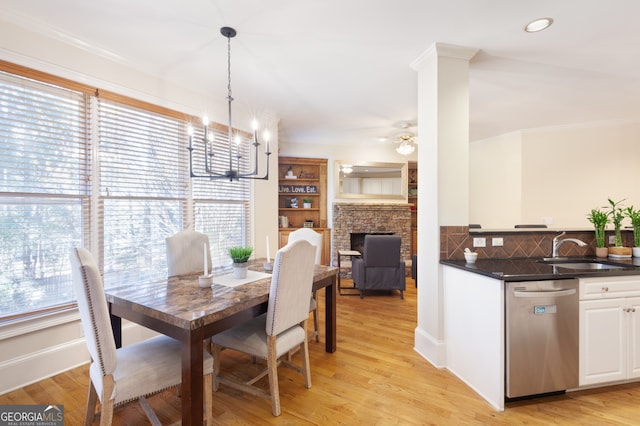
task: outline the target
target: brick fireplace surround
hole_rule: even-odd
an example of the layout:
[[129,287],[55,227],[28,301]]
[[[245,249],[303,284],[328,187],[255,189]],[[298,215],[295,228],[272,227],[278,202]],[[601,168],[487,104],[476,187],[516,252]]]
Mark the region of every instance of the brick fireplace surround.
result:
[[383,233],[390,232],[400,236],[402,241],[401,246],[401,257],[410,267],[411,253],[411,204],[389,203],[333,203],[332,264],[337,265],[337,250],[349,250],[351,246],[350,233]]

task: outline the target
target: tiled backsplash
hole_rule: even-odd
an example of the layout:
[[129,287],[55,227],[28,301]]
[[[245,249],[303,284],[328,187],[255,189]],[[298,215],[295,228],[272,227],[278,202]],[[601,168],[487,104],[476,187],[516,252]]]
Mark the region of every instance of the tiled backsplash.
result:
[[[479,258],[513,258],[546,257],[551,256],[553,238],[561,232],[556,230],[519,231],[501,232],[486,232],[470,234],[468,226],[442,226],[440,230],[440,259],[464,259],[464,249],[467,248],[478,253]],[[572,243],[565,243],[560,247],[559,256],[595,256],[595,236],[593,231],[567,231],[566,235],[561,238],[577,238],[588,244],[584,248]],[[622,234],[624,246],[633,247],[633,236],[631,231],[623,230]],[[473,237],[486,239],[486,247],[473,247]],[[503,239],[503,246],[493,247],[491,242],[494,237]],[[606,242],[610,235],[614,235],[613,231],[607,231]]]

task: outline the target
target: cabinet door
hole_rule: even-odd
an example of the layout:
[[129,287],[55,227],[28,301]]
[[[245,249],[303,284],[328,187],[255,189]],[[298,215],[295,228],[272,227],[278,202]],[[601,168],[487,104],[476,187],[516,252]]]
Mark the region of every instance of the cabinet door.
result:
[[627,314],[624,310],[624,299],[605,299],[597,300],[581,301],[579,311],[580,322],[579,357],[579,386],[627,379],[627,328],[625,323]]
[[635,378],[640,377],[640,298],[636,297],[627,299],[626,309],[628,329],[628,358],[628,378]]

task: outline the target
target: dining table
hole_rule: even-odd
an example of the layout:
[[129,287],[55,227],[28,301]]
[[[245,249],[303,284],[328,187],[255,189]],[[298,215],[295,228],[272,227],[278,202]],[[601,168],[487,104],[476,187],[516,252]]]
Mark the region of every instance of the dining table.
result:
[[[235,286],[229,275],[221,276],[219,281],[214,277],[212,285],[200,286],[197,274],[155,279],[137,284],[113,287],[105,290],[116,347],[122,347],[122,319],[136,323],[182,342],[182,380],[181,389],[182,425],[203,425],[203,353],[205,339],[261,314],[267,311],[271,277],[263,268],[266,259],[251,260],[249,268],[256,278]],[[314,272],[313,291],[325,288],[325,351],[331,353],[336,352],[336,279],[339,268],[316,264]]]

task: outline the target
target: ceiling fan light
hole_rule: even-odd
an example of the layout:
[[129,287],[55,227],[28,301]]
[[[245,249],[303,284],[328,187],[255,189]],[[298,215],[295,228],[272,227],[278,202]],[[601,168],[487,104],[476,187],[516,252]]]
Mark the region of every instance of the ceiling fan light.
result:
[[413,144],[406,142],[402,142],[396,149],[396,150],[399,154],[404,155],[404,156],[409,155],[415,151],[415,148]]

